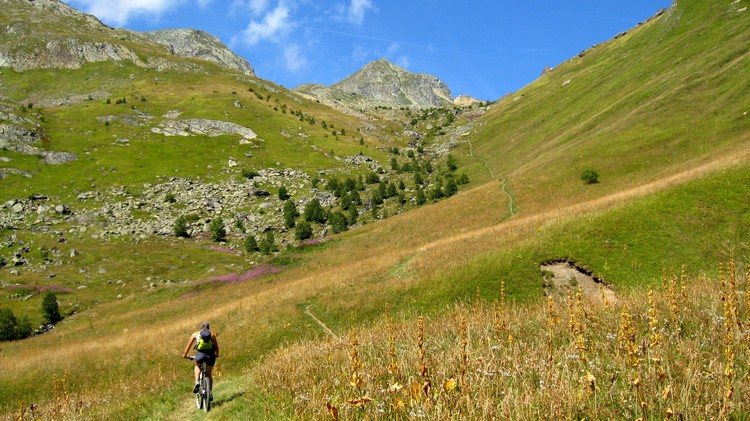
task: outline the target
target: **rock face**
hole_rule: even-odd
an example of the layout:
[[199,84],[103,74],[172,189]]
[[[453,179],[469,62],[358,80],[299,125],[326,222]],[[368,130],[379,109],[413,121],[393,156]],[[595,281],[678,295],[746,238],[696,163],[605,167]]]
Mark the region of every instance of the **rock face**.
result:
[[355,107],[362,106],[406,106],[435,107],[448,106],[453,103],[450,90],[441,80],[432,75],[412,73],[384,59],[380,59],[365,65],[362,69],[328,88],[322,85],[303,85],[295,89],[301,93],[309,95],[328,103],[344,103]]
[[187,57],[211,62],[250,75],[254,75],[253,68],[243,59],[232,52],[216,38],[204,32],[188,29],[157,31],[145,34],[126,30],[110,28],[93,16],[81,12],[57,0],[0,0],[0,25],[4,30],[0,32],[0,67],[9,67],[17,71],[45,68],[77,69],[88,63],[103,62],[131,62],[137,66],[162,70],[196,70],[201,67],[198,63],[170,60],[171,56]]
[[230,50],[216,37],[203,31],[191,29],[168,29],[141,33],[141,35],[150,40],[167,46],[171,53],[177,56],[195,58],[213,62],[228,68],[232,68],[240,71],[248,75],[255,76],[254,70],[247,61]]
[[77,155],[70,153],[47,150],[39,147],[45,142],[46,136],[40,124],[30,117],[38,117],[33,115],[29,117],[18,115],[14,109],[9,106],[0,104],[0,149],[4,149],[14,151],[22,154],[35,155],[41,158],[41,162],[52,165],[65,163],[77,160]]

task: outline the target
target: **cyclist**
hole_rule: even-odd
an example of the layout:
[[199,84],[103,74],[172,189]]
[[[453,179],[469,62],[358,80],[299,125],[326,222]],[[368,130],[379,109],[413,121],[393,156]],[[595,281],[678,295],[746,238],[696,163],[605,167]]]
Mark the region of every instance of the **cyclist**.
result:
[[219,356],[219,347],[215,332],[210,331],[209,322],[202,322],[199,331],[193,333],[190,337],[182,357],[187,359],[191,348],[195,342],[196,351],[194,373],[195,385],[192,393],[197,393],[199,389],[199,380],[201,364],[206,363],[206,373],[213,387],[212,370],[216,360]]

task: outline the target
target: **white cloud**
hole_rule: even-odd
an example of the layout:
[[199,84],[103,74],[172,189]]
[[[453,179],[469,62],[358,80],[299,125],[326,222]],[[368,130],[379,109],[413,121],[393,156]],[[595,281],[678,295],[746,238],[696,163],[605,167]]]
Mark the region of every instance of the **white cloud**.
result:
[[204,9],[208,7],[213,1],[214,0],[196,0],[197,3],[200,8]]
[[284,49],[284,58],[285,66],[288,71],[293,73],[297,73],[303,70],[308,66],[308,62],[302,50],[297,44],[287,45]]
[[408,69],[410,64],[409,56],[401,55],[395,59],[395,64],[400,65],[398,66]]
[[260,16],[267,10],[269,6],[270,0],[233,0],[230,9],[232,14],[242,10],[246,10],[250,12],[254,16]]
[[[158,18],[167,10],[176,6],[185,1],[183,0],[67,0],[71,5],[82,9],[87,13],[94,15],[106,23],[118,26],[124,26],[134,16],[147,16]],[[199,4],[206,4],[207,0],[197,0]]]
[[352,23],[357,24],[362,24],[365,14],[368,9],[374,9],[374,7],[371,0],[351,0],[351,3],[348,9],[347,20]]
[[349,4],[350,5],[338,4],[334,6],[334,10],[333,19],[336,21],[345,21],[353,24],[360,25],[363,23],[365,15],[368,10],[375,10],[375,6],[373,5],[372,0],[351,0]]
[[290,19],[290,9],[285,5],[281,4],[265,15],[261,21],[252,20],[244,31],[240,34],[240,40],[246,44],[252,46],[265,39],[273,39],[289,31],[294,24]]

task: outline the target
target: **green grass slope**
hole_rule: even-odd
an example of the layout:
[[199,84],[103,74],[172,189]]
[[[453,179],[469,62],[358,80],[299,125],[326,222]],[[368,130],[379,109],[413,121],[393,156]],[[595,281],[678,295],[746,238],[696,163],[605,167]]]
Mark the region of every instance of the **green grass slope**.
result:
[[[472,140],[474,154],[483,158],[498,177],[507,177],[521,210],[536,211],[535,203],[559,205],[659,179],[667,175],[747,148],[750,130],[750,94],[747,82],[750,22],[745,3],[699,2],[686,0],[678,2],[664,14],[636,27],[617,39],[594,47],[563,63],[525,88],[498,101]],[[586,169],[597,169],[603,182],[597,189],[589,189],[579,184],[579,176]],[[482,167],[476,165],[475,174],[487,174]]]

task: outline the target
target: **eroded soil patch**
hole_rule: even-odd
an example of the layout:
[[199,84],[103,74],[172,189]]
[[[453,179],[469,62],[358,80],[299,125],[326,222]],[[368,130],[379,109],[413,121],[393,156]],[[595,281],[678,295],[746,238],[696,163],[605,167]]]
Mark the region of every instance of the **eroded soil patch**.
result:
[[544,286],[547,294],[567,295],[568,291],[576,291],[580,288],[585,298],[590,302],[604,305],[603,300],[607,300],[611,304],[616,303],[618,299],[614,291],[610,287],[605,284],[571,263],[566,261],[541,264],[540,268],[544,275]]

